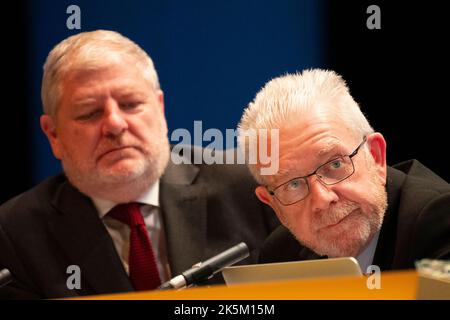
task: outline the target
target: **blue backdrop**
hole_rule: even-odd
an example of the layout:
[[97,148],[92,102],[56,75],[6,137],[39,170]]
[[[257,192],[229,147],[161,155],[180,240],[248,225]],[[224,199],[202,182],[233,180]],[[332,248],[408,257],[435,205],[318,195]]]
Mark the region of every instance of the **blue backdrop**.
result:
[[[59,163],[52,155],[47,141],[39,127],[39,117],[42,112],[40,93],[42,66],[49,51],[60,41],[68,36],[79,32],[100,29],[108,29],[117,31],[132,39],[145,49],[153,59],[165,94],[166,114],[170,132],[177,128],[186,128],[192,132],[194,120],[203,120],[203,130],[216,127],[224,132],[226,128],[235,128],[243,110],[266,81],[281,74],[313,67],[324,67],[325,62],[324,47],[324,6],[322,1],[312,0],[302,1],[290,0],[268,1],[246,0],[191,1],[173,0],[143,1],[136,0],[120,1],[65,1],[42,0],[28,2],[27,15],[28,41],[27,92],[31,94],[28,105],[32,131],[32,183],[36,184],[43,179],[61,170]],[[67,7],[74,4],[81,8],[81,30],[70,30],[66,27]]]

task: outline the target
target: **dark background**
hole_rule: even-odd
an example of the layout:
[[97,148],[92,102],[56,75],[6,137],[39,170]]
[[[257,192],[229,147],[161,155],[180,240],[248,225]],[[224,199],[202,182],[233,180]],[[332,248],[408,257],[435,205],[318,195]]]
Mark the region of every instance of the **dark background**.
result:
[[[445,11],[440,3],[430,1],[419,4],[403,1],[334,1],[319,0],[237,1],[177,1],[173,0],[149,1],[57,1],[43,0],[39,1],[20,1],[2,6],[1,30],[3,79],[2,83],[1,168],[0,204],[60,170],[59,164],[52,156],[45,138],[38,127],[41,108],[39,95],[42,65],[49,50],[65,37],[79,31],[66,29],[66,8],[71,4],[80,5],[82,32],[101,28],[116,30],[129,37],[148,51],[155,63],[166,98],[166,114],[171,131],[177,128],[193,129],[193,120],[203,120],[203,128],[235,128],[243,109],[266,81],[281,74],[314,67],[334,69],[346,79],[353,95],[376,130],[383,133],[388,143],[388,165],[411,158],[418,159],[449,181],[450,170],[447,152],[448,138],[446,113],[447,103],[446,76],[448,52],[443,43],[448,39]],[[381,7],[381,30],[370,30],[366,28],[367,8],[371,3]]]

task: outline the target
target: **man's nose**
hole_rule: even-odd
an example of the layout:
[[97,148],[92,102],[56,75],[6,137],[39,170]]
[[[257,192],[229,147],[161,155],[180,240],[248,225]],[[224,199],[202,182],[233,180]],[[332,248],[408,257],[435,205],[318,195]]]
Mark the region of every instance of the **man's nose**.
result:
[[103,122],[103,126],[102,130],[104,135],[111,135],[115,136],[119,135],[128,128],[128,124],[122,111],[120,107],[116,101],[112,100],[108,100],[105,107],[106,111],[105,112],[105,118]]
[[313,207],[313,211],[318,212],[323,210],[327,210],[331,204],[336,203],[339,199],[338,195],[335,192],[330,185],[325,185],[317,176],[313,176],[309,178],[308,184],[309,182],[311,202]]

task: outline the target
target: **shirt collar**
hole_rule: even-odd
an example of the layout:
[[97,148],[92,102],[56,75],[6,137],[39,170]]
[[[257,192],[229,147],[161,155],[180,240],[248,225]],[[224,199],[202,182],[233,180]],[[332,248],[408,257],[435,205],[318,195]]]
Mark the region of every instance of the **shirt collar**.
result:
[[[159,180],[158,180],[153,184],[137,199],[132,202],[138,202],[143,204],[150,205],[155,207],[159,207]],[[118,203],[109,200],[91,197],[92,202],[96,208],[100,218],[103,218],[112,208],[118,204]]]
[[378,231],[374,236],[367,247],[359,254],[356,258],[360,266],[363,273],[366,273],[367,268],[371,265],[372,265],[375,252],[377,245],[380,232]]

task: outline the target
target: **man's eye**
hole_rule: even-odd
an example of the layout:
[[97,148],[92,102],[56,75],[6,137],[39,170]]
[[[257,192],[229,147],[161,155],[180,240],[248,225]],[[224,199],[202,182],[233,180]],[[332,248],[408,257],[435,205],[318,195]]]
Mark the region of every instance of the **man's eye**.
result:
[[124,102],[120,104],[121,108],[127,110],[133,109],[137,107],[141,103],[137,102]]
[[98,117],[101,113],[101,111],[99,110],[94,110],[96,111],[89,112],[85,114],[79,115],[81,116],[76,117],[77,120],[85,121],[94,119]]
[[329,163],[329,167],[332,169],[339,169],[342,165],[342,160],[340,159],[336,159],[334,160]]
[[300,180],[296,179],[296,180],[289,181],[286,186],[286,189],[289,190],[295,190],[299,188],[300,184]]

